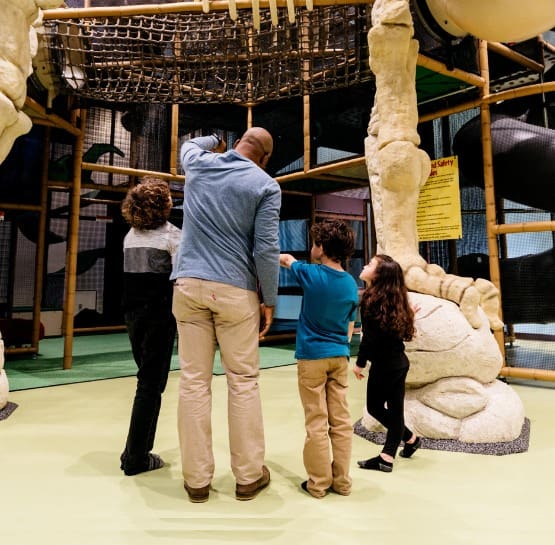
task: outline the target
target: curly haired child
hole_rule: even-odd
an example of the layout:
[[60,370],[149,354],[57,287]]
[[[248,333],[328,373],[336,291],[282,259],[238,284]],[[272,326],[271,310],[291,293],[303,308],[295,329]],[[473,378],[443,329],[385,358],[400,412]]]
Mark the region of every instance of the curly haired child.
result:
[[124,240],[124,273],[123,306],[125,320],[135,362],[137,366],[137,385],[125,448],[120,458],[121,468],[127,476],[161,468],[165,464],[159,456],[151,452],[153,446],[160,409],[162,394],[166,386],[176,333],[176,323],[172,313],[172,301],[173,287],[170,279],[173,257],[179,244],[181,231],[168,221],[172,204],[172,200],[168,183],[158,178],[144,177],[142,182],[129,190],[122,204],[122,215],[131,227]]

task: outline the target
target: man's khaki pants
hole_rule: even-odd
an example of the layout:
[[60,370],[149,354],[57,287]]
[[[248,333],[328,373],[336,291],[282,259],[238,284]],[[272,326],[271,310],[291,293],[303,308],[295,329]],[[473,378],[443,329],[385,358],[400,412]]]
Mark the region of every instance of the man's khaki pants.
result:
[[315,360],[298,360],[298,387],[305,414],[306,437],[303,454],[304,463],[308,476],[308,488],[315,497],[323,497],[331,486],[336,493],[346,495],[350,494],[352,481],[349,475],[350,460],[352,447],[353,428],[347,401],[348,375],[348,361],[345,356]]
[[[261,477],[265,451],[263,424],[258,380],[259,376],[259,359],[258,336],[260,319],[259,300],[255,292],[220,283],[191,278],[176,280],[173,299],[173,312],[177,322],[179,355],[181,371],[178,407],[178,427],[184,480],[190,487],[199,488],[210,484],[214,473],[211,414],[212,402],[211,385],[216,344],[219,345],[222,364],[226,374],[228,390],[228,420],[231,468],[238,484],[250,484]],[[224,426],[223,415],[216,415],[217,426]]]

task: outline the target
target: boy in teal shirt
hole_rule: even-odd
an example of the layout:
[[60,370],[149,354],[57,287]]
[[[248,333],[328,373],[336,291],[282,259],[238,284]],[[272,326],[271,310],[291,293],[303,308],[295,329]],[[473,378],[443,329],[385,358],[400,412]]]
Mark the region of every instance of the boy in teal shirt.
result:
[[354,278],[342,268],[342,263],[354,253],[354,232],[345,222],[336,220],[314,224],[311,229],[312,246],[311,255],[312,264],[301,263],[289,254],[280,254],[280,265],[290,269],[303,290],[303,299],[297,327],[295,356],[298,361],[298,387],[305,414],[306,438],[302,457],[309,478],[300,485],[304,490],[316,498],[323,498],[330,489],[341,495],[350,495],[352,482],[349,473],[352,444],[352,424],[347,401],[348,375],[348,364],[350,356],[350,344],[358,302],[358,289]]

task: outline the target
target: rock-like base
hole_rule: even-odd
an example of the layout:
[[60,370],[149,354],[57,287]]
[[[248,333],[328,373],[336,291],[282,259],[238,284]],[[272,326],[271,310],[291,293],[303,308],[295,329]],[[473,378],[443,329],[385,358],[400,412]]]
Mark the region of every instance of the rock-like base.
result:
[[[505,455],[526,452],[529,447],[530,423],[529,419],[525,418],[520,435],[513,441],[485,443],[470,443],[457,440],[447,439],[432,439],[424,437],[421,438],[422,444],[421,448],[426,449],[489,455]],[[383,445],[385,441],[385,432],[368,431],[362,424],[362,418],[355,423],[354,430],[355,434],[371,442],[379,445]]]

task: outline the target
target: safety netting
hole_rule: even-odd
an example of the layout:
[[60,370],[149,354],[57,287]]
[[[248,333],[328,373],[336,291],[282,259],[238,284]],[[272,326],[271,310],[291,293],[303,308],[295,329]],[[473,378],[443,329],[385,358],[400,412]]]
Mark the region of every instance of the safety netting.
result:
[[[500,224],[523,226],[528,224],[545,225],[545,229],[527,230],[500,235],[498,241],[499,269],[503,320],[505,324],[505,353],[507,366],[551,371],[555,370],[555,233],[548,227],[554,217],[551,166],[552,148],[555,131],[536,122],[543,121],[543,116],[534,116],[536,103],[528,99],[526,103],[527,123],[522,123],[523,113],[519,108],[514,110],[514,126],[494,125],[492,132],[492,142],[495,188],[498,201],[496,206],[497,220]],[[472,174],[482,171],[481,142],[478,131],[478,140],[467,138],[476,145],[471,154],[459,144],[459,163],[462,180],[460,191],[463,235],[456,243],[454,252],[447,240],[421,244],[421,253],[431,261],[460,276],[490,279],[486,210],[486,201],[482,178]],[[453,148],[448,144],[461,131],[467,130],[480,118],[478,109],[449,116],[448,122],[440,121],[434,122],[434,151],[438,157],[453,154]],[[517,169],[520,161],[525,162],[528,176],[521,176]],[[522,142],[530,143],[527,156],[522,156]],[[504,123],[512,123],[511,118],[498,118]],[[477,165],[476,169],[468,168],[469,163]],[[514,200],[502,197],[512,195]],[[539,102],[540,114],[543,105]]]
[[227,11],[204,13],[160,13],[149,15],[83,17],[74,19],[45,20],[45,42],[57,75],[68,93],[92,100],[125,103],[150,102],[173,103],[252,103],[331,90],[370,80],[372,76],[368,63],[367,33],[370,27],[370,5],[332,5],[312,9],[297,8],[292,23],[285,8],[277,9],[278,24],[273,24],[270,9],[261,9],[259,29],[254,27],[252,10],[239,10],[234,21]]

